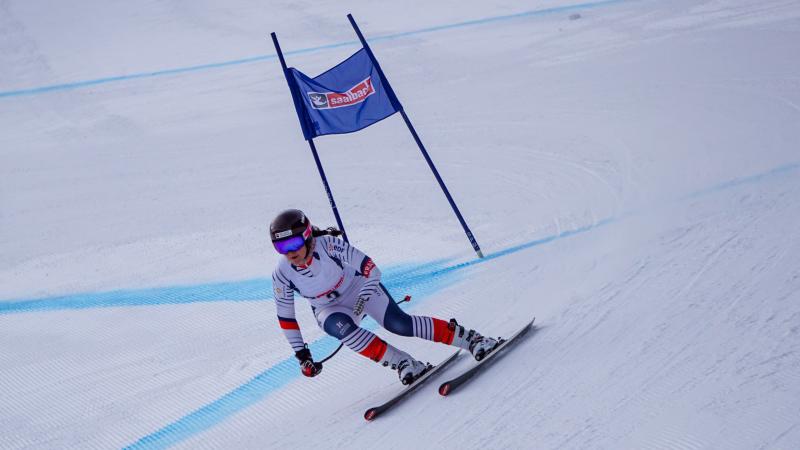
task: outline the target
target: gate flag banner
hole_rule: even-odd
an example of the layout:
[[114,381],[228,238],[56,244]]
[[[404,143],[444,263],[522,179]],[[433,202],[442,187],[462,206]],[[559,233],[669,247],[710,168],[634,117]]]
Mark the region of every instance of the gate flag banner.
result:
[[294,68],[288,68],[290,86],[305,139],[309,140],[322,135],[351,133],[367,127],[399,111],[402,107],[372,62],[366,50],[362,48],[344,61],[315,78],[311,78]]
[[[345,241],[347,236],[317,151],[313,139],[321,135],[352,133],[367,127],[399,112],[454,212],[478,257],[483,258],[483,253],[413,126],[387,79],[369,45],[351,14],[347,14],[348,19],[360,41],[362,48],[345,60],[315,78],[311,78],[294,68],[288,68],[275,33],[270,34],[291,94],[304,137],[308,143],[327,194],[332,210]],[[390,299],[389,293],[381,286]]]

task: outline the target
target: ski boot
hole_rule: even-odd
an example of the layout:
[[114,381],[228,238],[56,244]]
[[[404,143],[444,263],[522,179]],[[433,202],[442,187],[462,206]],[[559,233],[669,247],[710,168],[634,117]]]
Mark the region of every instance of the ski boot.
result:
[[459,325],[455,319],[451,319],[448,326],[453,334],[453,338],[452,345],[469,351],[477,361],[481,361],[485,356],[496,348],[500,344],[500,340],[484,336],[472,329],[466,330],[463,326]]
[[384,353],[378,361],[382,365],[397,371],[400,380],[402,384],[407,385],[411,384],[425,372],[428,370],[429,365],[416,360],[407,353],[398,349],[390,344],[385,343],[386,349]]
[[428,365],[427,365],[412,358],[408,358],[398,363],[397,367],[398,375],[402,384],[409,385],[412,383],[428,370]]
[[476,333],[469,346],[469,350],[473,356],[477,361],[481,361],[486,355],[492,351],[499,345],[500,341],[494,338],[486,337]]

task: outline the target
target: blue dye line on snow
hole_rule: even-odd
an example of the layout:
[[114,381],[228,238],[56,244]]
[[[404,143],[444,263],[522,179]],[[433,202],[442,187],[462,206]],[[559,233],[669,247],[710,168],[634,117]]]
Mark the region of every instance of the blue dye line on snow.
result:
[[[0,300],[0,315],[6,314],[106,307],[149,306],[224,301],[260,301],[271,298],[272,285],[270,279],[261,278],[241,281],[132,290],[121,290],[97,293],[88,293],[33,299]],[[391,291],[414,292],[425,292],[426,284],[437,283],[436,278],[445,274],[527,249],[579,234],[619,221],[635,213],[629,212],[616,217],[610,217],[580,228],[545,237],[487,254],[483,259],[475,259],[453,265],[450,259],[442,259],[422,264],[409,264],[389,267],[385,270],[384,283]],[[685,201],[743,185],[757,183],[800,169],[800,161],[780,166],[759,174],[734,179],[679,197],[677,201]]]
[[[19,299],[0,301],[0,315],[6,314],[116,307],[169,305],[224,301],[232,302],[272,300],[272,281],[266,277],[247,280],[194,285],[161,287],[157,288],[120,290],[94,293],[86,293],[31,299]],[[409,264],[389,267],[384,270],[385,285],[392,290],[415,293],[424,293],[426,284],[431,282],[432,277],[425,274],[438,271],[448,260],[438,260],[423,264]]]
[[[140,449],[165,449],[201,432],[211,428],[238,412],[261,401],[271,393],[281,388],[290,382],[298,378],[298,363],[293,357],[284,360],[266,370],[249,381],[221,397],[157,431],[142,438],[125,448],[129,450]],[[332,338],[324,338],[314,343],[311,351],[315,354],[327,354],[331,352],[338,346],[338,342]]]
[[800,169],[800,162],[783,165],[762,173],[750,176],[738,178],[691,193],[679,198],[678,201],[683,201],[696,198],[702,196],[719,192],[731,188],[740,186],[746,184],[756,183]]
[[131,290],[120,290],[105,292],[68,295],[34,299],[23,299],[0,302],[0,315],[6,314],[63,310],[71,310],[106,307],[145,306],[194,303],[224,300],[229,301],[245,301],[262,300],[271,296],[271,279],[252,279],[251,280],[184,286],[178,286]]
[[[239,59],[177,68],[145,72],[88,80],[23,89],[0,91],[0,98],[43,94],[51,92],[72,90],[82,88],[117,82],[189,73],[254,63],[277,58],[277,54],[268,54]],[[410,31],[369,38],[368,42],[380,42],[422,34],[499,22],[528,17],[539,16],[572,11],[598,8],[616,4],[642,0],[605,0],[529,11],[437,26]],[[313,53],[336,48],[361,45],[357,39],[343,42],[283,52],[287,56],[309,53]]]

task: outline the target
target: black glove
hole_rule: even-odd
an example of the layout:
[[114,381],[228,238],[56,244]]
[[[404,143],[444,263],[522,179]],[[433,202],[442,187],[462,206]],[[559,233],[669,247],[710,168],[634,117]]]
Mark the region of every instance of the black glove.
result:
[[327,234],[334,236],[339,236],[343,234],[344,233],[340,230],[334,227],[328,227],[326,230]]
[[301,371],[304,376],[309,377],[313,377],[317,375],[321,372],[322,368],[322,363],[314,362],[310,351],[306,345],[302,350],[295,352],[296,357],[300,363]]
[[334,227],[329,227],[324,230],[321,230],[316,227],[312,227],[312,236],[317,237],[328,235],[335,236],[339,236],[344,235],[342,231]]

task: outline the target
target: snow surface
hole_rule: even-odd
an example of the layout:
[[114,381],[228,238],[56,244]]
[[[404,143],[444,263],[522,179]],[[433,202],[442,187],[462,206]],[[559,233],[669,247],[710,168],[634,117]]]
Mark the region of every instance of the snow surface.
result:
[[[125,448],[655,448],[800,449],[800,3],[793,0],[643,0],[510,2],[376,2],[123,1],[41,2],[1,0],[0,13],[0,449]],[[457,319],[488,334],[506,334],[536,314],[537,332],[463,391],[442,399],[431,385],[373,424],[362,420],[363,411],[400,388],[395,374],[345,350],[329,362],[320,378],[303,379],[276,323],[269,276],[277,258],[267,240],[267,223],[281,209],[301,206],[318,225],[335,224],[267,34],[275,30],[291,64],[312,75],[321,72],[357,50],[345,13],[354,14],[488,258],[478,261],[400,118],[393,117],[359,133],[316,140],[349,236],[386,270],[385,281],[396,297],[412,293],[407,311]],[[335,348],[300,301],[300,324],[318,358]],[[378,333],[422,359],[436,361],[449,351],[442,345]],[[450,373],[471,364],[463,357]]]

